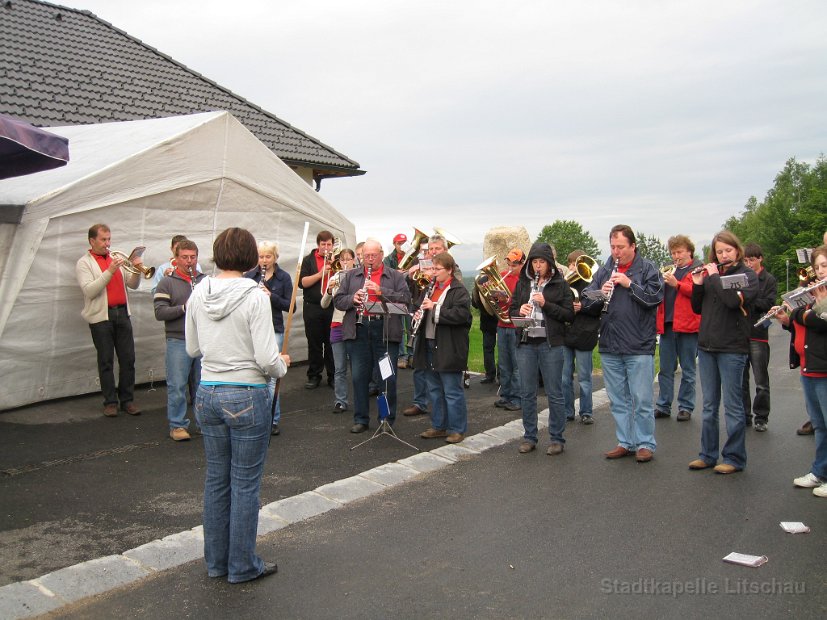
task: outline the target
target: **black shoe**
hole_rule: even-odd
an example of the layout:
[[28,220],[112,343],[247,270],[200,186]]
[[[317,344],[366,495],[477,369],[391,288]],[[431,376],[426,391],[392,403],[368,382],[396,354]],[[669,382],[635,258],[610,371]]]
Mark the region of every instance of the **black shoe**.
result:
[[655,410],[654,417],[657,419],[667,418],[671,417],[671,414],[669,413],[658,410]]
[[264,568],[260,574],[255,578],[257,579],[269,576],[277,573],[278,569],[276,563],[272,563],[264,562]]
[[318,388],[321,382],[321,377],[320,376],[316,377],[309,377],[307,382],[306,382],[304,387],[307,389],[314,389]]
[[334,405],[333,412],[335,414],[341,413],[347,410],[346,406],[341,403],[337,403]]
[[480,384],[490,384],[495,382],[495,378],[493,377],[484,377],[480,382]]
[[352,433],[356,434],[364,432],[368,430],[369,426],[365,424],[357,423],[358,424],[354,424],[350,431]]
[[508,401],[502,398],[501,398],[496,401],[495,400],[494,406],[498,408],[505,408],[505,407],[508,403]]
[[271,431],[270,435],[275,436],[280,435],[280,431],[279,424],[277,423],[272,425]]
[[590,425],[594,423],[593,417],[590,415],[581,415],[581,423],[585,425]]
[[754,430],[757,432],[766,432],[767,430],[767,423],[763,421],[755,421],[754,426]]
[[518,411],[522,408],[520,404],[514,403],[507,403],[501,407],[508,411]]
[[369,396],[378,396],[380,392],[379,388],[377,387],[373,388],[372,387],[369,391]]

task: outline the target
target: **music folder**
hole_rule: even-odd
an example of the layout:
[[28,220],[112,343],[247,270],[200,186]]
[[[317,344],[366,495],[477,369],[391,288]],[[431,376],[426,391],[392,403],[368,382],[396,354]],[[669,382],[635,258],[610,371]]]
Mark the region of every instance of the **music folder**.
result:
[[403,303],[380,300],[379,301],[367,302],[364,307],[366,312],[371,315],[400,315],[409,314],[406,304]]
[[535,324],[535,319],[531,317],[517,316],[510,316],[511,321],[514,326],[519,327],[533,327]]

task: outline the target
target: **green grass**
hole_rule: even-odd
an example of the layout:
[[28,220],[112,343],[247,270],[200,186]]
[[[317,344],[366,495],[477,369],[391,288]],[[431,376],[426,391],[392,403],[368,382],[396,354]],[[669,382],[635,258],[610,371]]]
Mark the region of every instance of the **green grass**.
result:
[[[468,368],[474,372],[484,373],[484,368],[482,344],[482,333],[479,328],[479,310],[471,307],[473,321],[469,337],[469,345]],[[593,371],[597,371],[602,370],[601,362],[599,353],[596,346],[592,353],[593,361]],[[655,356],[655,374],[659,373],[659,359],[658,350],[656,347]]]

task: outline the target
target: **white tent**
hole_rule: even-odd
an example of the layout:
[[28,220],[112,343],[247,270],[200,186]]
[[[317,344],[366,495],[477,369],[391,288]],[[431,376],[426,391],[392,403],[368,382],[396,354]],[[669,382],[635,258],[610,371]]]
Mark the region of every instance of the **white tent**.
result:
[[[304,222],[311,222],[306,253],[315,247],[315,233],[327,229],[353,248],[355,227],[227,112],[211,112],[191,116],[49,129],[70,140],[71,161],[66,167],[0,182],[0,410],[49,399],[99,391],[95,351],[87,324],[79,315],[84,302],[74,274],[76,261],[88,250],[87,230],[94,223],[107,223],[112,230],[113,248],[129,253],[135,245],[146,245],[145,264],[156,266],[168,260],[170,238],[181,233],[198,243],[203,270],[212,274],[211,252],[213,239],[228,226],[248,227],[258,239],[276,241],[280,251],[279,264],[294,280]],[[136,379],[138,383],[164,380],[164,326],[154,318],[149,280],[129,294],[136,348]],[[295,360],[307,359],[299,294],[288,351]]]

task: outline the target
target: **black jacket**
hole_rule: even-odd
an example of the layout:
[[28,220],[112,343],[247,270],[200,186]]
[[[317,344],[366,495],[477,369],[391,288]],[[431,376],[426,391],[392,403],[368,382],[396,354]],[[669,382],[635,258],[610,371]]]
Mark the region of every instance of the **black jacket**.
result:
[[300,283],[304,277],[316,274],[320,271],[317,266],[316,257],[318,253],[318,247],[306,255],[302,261],[299,278],[299,288],[303,288],[303,304],[309,304],[320,305],[321,300],[323,293],[321,286],[322,281],[320,280],[307,289]]
[[[583,351],[592,351],[597,344],[600,321],[599,313],[593,309],[590,314],[581,308],[581,311],[576,313],[573,321],[566,324],[565,336],[564,341],[567,347]],[[590,284],[580,279],[571,286],[571,290],[576,290],[579,295]]]
[[[657,308],[664,296],[664,286],[662,276],[654,264],[637,254],[625,274],[632,281],[629,288],[615,286],[607,311],[600,316],[599,349],[601,353],[633,355],[653,355],[655,351],[657,330],[656,325]],[[604,265],[599,268],[590,285],[583,290],[600,290],[603,284],[611,277],[614,265]],[[583,297],[582,301],[583,307],[587,314],[601,312],[605,302],[601,300],[593,300]]]
[[472,322],[469,293],[460,280],[452,279],[449,287],[443,292],[434,308],[426,312],[414,343],[414,369],[429,369],[427,362],[427,340],[425,336],[426,324],[430,313],[435,312],[435,343],[433,355],[433,370],[437,372],[460,372],[466,370],[469,347],[469,333]]
[[752,323],[749,312],[758,290],[758,281],[756,273],[739,262],[728,268],[724,275],[747,274],[748,285],[740,290],[723,288],[720,275],[705,276],[701,284],[693,284],[691,303],[693,311],[701,315],[698,343],[698,348],[711,353],[749,353],[749,340]]
[[[545,260],[551,267],[553,275],[543,289],[543,297],[545,302],[541,309],[544,316],[547,340],[551,346],[560,346],[564,345],[565,323],[574,320],[573,297],[569,286],[555,265],[551,248],[547,243],[536,243],[531,246],[526,262],[521,271],[512,299],[510,309],[510,316],[520,316],[520,306],[528,302],[530,297],[535,273],[531,263],[533,259],[540,258]],[[522,338],[522,328],[518,328],[518,343]]]
[[[265,285],[270,292],[270,298],[274,330],[277,334],[285,332],[283,316],[282,313],[290,309],[290,303],[292,295],[292,280],[289,274],[285,270],[281,269],[276,264],[274,275],[269,280],[265,281]],[[261,270],[259,266],[244,274],[244,277],[250,278],[259,283],[261,280]]]
[[795,308],[791,314],[790,328],[791,333],[790,356],[790,368],[795,368],[801,365],[800,357],[794,348],[795,334],[796,328],[801,329],[801,325],[806,331],[804,336],[805,354],[805,361],[806,365],[801,372],[814,372],[823,373],[827,372],[827,322],[811,310],[811,305],[804,308]]
[[[757,274],[758,283],[757,293],[751,307],[750,320],[750,324],[753,325],[776,304],[777,292],[777,283],[775,277],[764,268],[759,275]],[[765,323],[758,327],[751,327],[750,338],[755,340],[768,341],[769,323]]]

